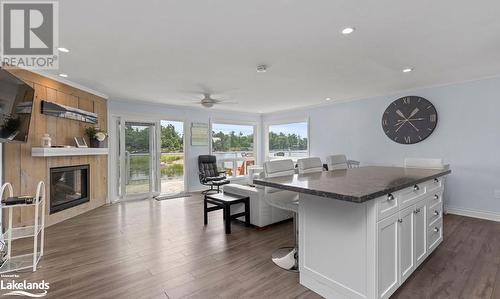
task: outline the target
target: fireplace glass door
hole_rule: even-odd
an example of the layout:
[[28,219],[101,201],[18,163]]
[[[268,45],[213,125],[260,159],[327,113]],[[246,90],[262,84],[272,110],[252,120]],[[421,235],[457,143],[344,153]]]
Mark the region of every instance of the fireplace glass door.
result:
[[50,168],[50,214],[69,208],[70,208],[89,201],[90,179],[89,165],[80,165],[76,166],[60,167]]

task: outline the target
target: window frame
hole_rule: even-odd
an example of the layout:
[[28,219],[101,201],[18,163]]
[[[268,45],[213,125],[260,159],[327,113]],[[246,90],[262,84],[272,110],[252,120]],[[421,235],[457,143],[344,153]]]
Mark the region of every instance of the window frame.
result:
[[[259,161],[260,154],[259,147],[260,144],[259,139],[259,124],[254,121],[244,121],[215,118],[216,119],[210,119],[209,130],[209,151],[211,155],[216,155],[213,150],[213,126],[219,124],[224,125],[247,126],[251,126],[253,129],[253,147],[254,161],[254,165],[258,165]],[[235,159],[230,160],[233,162],[233,175],[228,177],[228,179],[235,180],[248,178],[248,175],[240,176],[234,175],[237,169],[238,161],[245,161],[242,159],[238,159],[236,156]]]
[[[311,147],[310,124],[309,116],[305,118],[301,117],[296,118],[287,118],[274,120],[270,121],[266,121],[264,125],[264,132],[263,136],[264,140],[264,149],[263,153],[265,162],[270,160],[269,139],[269,132],[270,126],[279,125],[284,125],[298,123],[307,123],[307,157],[310,157]],[[291,159],[295,161],[298,159]]]

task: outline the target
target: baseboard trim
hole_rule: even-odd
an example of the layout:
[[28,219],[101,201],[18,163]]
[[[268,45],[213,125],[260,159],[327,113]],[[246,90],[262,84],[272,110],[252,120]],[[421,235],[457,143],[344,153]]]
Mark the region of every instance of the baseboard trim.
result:
[[452,214],[463,216],[476,218],[494,221],[500,222],[500,213],[491,212],[475,210],[468,209],[458,208],[447,206],[445,210],[446,210],[447,213]]

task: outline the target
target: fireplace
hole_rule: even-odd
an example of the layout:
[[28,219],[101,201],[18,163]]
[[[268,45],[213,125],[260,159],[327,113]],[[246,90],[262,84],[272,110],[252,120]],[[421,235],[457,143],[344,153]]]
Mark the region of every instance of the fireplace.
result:
[[79,166],[62,167],[50,168],[50,214],[51,214],[76,206],[89,201],[90,189],[90,176],[89,165],[77,165]]

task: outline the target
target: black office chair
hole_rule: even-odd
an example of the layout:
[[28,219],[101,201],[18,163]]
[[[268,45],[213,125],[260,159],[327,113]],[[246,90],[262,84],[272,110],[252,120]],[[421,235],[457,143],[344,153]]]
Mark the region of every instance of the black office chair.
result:
[[[201,155],[198,157],[199,171],[199,177],[200,183],[206,186],[210,186],[210,189],[203,191],[202,194],[206,194],[212,191],[220,192],[220,186],[231,183],[227,179],[224,171],[219,171],[217,167],[216,157],[212,155]],[[218,189],[214,189],[215,186]]]

